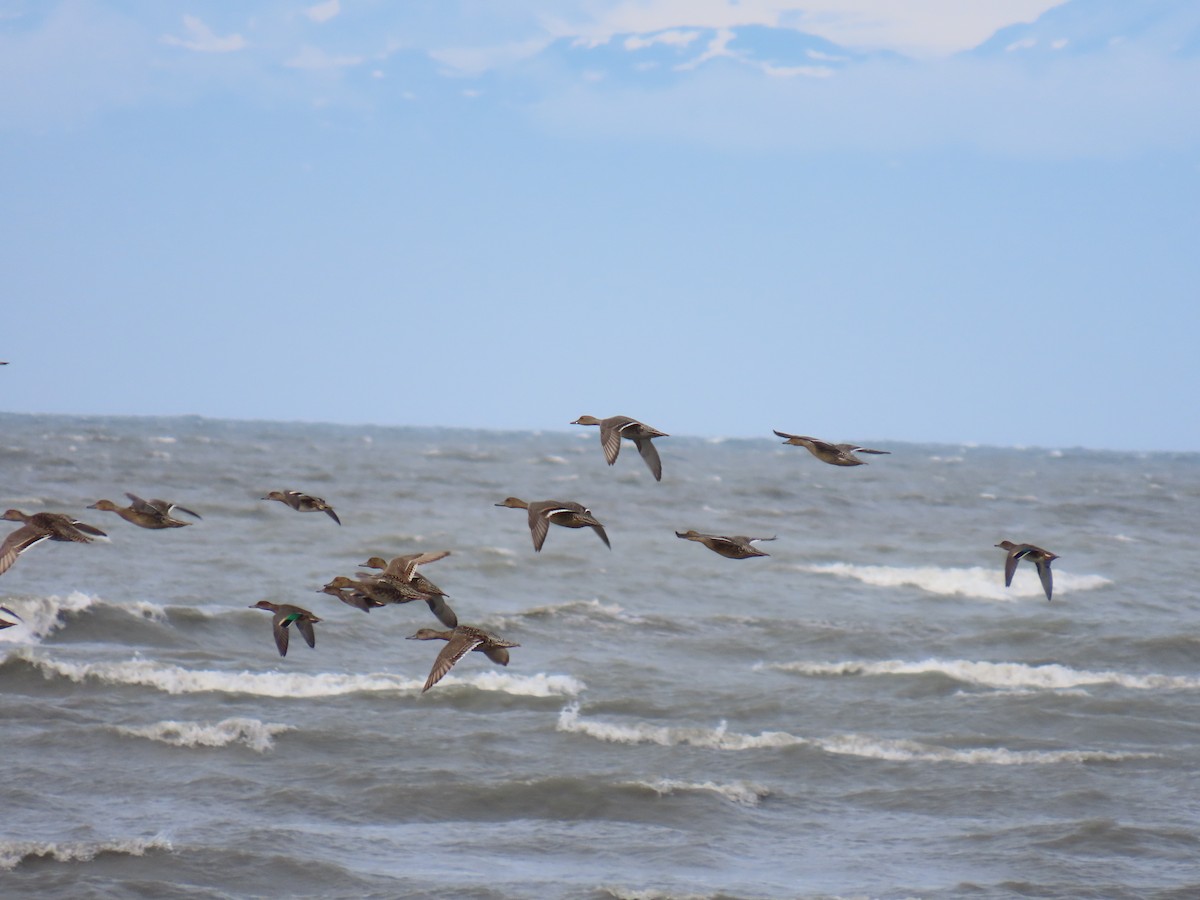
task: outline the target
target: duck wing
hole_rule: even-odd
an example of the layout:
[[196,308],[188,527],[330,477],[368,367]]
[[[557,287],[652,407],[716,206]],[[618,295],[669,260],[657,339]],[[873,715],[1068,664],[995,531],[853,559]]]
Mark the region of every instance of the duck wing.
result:
[[1050,601],[1052,596],[1053,580],[1050,564],[1050,560],[1043,558],[1038,558],[1035,563],[1041,583],[1044,589],[1048,601]]
[[662,469],[660,458],[657,450],[651,438],[646,437],[644,438],[635,438],[634,442],[642,458],[657,481],[661,481]]
[[310,648],[315,648],[315,631],[311,620],[302,616],[294,620],[296,626],[302,636]]
[[608,464],[613,465],[618,458],[622,436],[621,429],[627,423],[615,422],[609,418],[600,422],[600,434],[603,451]]
[[1013,578],[1022,553],[1019,549],[1014,549],[1008,553],[1005,563],[1005,586],[1009,587]]
[[602,525],[598,522],[590,526],[611,551],[611,544]]
[[0,547],[0,575],[12,566],[20,554],[51,537],[50,532],[33,525],[24,525],[9,534]]
[[548,533],[550,521],[549,515],[551,510],[538,504],[530,504],[528,512],[528,522],[535,551],[540,552]]
[[505,647],[489,645],[478,648],[492,661],[503,666],[507,666],[510,659],[509,651]]
[[456,663],[468,652],[483,642],[483,637],[456,631],[438,655],[434,662],[426,682],[423,688],[422,693],[428,690],[445,676]]
[[427,596],[426,601],[431,611],[443,624],[452,629],[458,626],[457,616],[441,595]]
[[287,628],[287,624],[290,614],[282,611],[275,614],[273,618],[273,632],[276,645],[281,656],[286,656],[289,643],[289,634]]

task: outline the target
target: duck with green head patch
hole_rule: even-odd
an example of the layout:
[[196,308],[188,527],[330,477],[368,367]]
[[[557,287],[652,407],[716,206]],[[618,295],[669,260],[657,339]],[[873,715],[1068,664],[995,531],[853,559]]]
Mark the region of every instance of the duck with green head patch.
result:
[[266,600],[261,600],[249,608],[264,609],[273,613],[273,629],[275,642],[281,656],[286,656],[289,643],[288,626],[294,624],[310,648],[315,648],[315,635],[313,624],[323,621],[307,610],[290,604],[276,604]]

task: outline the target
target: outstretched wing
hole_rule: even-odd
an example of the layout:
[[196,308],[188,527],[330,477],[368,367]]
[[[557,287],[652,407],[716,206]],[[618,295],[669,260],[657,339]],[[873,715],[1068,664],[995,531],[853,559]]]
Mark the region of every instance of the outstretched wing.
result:
[[458,623],[457,616],[441,595],[427,596],[426,601],[431,611],[443,624],[452,629],[457,627]]
[[1014,576],[1016,568],[1021,556],[1019,551],[1014,550],[1009,552],[1005,564],[1005,586],[1009,587]]
[[274,615],[273,622],[273,630],[275,642],[281,656],[286,656],[289,643],[289,635],[286,625],[288,617],[286,613],[281,612]]
[[33,526],[25,525],[8,534],[0,548],[0,575],[11,567],[19,555],[37,544],[50,538],[50,533]]
[[660,458],[657,450],[650,438],[639,438],[634,440],[638,451],[657,481],[661,481],[662,470]]
[[315,632],[313,624],[310,620],[303,618],[297,618],[294,621],[297,628],[310,648],[315,648]]
[[544,514],[543,510],[539,509],[535,511],[535,504],[531,504],[528,513],[528,522],[531,533],[535,551],[541,551],[549,529],[549,516]]
[[617,459],[620,451],[621,435],[619,424],[603,420],[600,425],[600,434],[603,451],[608,464],[613,465]]
[[1049,560],[1040,558],[1035,562],[1038,573],[1048,601],[1050,601],[1052,597],[1053,582],[1052,573]]
[[422,692],[426,691],[443,678],[450,670],[465,654],[483,642],[481,637],[467,634],[456,633],[447,643],[435,660]]

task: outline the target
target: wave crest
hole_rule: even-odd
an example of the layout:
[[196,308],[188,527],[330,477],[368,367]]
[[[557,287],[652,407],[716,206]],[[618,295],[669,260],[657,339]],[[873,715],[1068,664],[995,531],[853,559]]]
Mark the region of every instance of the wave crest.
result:
[[224,747],[239,743],[263,754],[274,747],[274,736],[295,729],[287,724],[264,723],[256,719],[235,717],[215,723],[163,721],[144,726],[117,726],[116,731],[121,734],[148,739],[182,747]]
[[740,781],[727,784],[721,784],[709,781],[696,783],[667,779],[661,779],[653,782],[634,782],[635,786],[647,788],[662,796],[669,795],[680,792],[710,792],[739,805],[756,806],[771,793],[767,788],[750,782]]
[[[62,677],[78,683],[94,680],[109,684],[149,687],[171,694],[214,692],[251,695],[275,698],[309,698],[361,693],[394,691],[419,692],[424,685],[425,675],[415,678],[386,673],[347,674],[339,673],[304,674],[300,673],[197,670],[146,660],[137,659],[112,663],[74,663],[51,659],[22,650],[17,656],[48,677]],[[483,672],[472,676],[448,676],[444,683],[468,684],[479,689],[528,696],[573,696],[584,689],[584,685],[572,677],[537,674],[528,676],[493,672]]]
[[80,842],[66,843],[23,841],[0,841],[0,870],[11,870],[24,861],[36,858],[47,858],[62,862],[88,862],[103,854],[117,854],[141,857],[151,851],[162,850],[170,852],[173,848],[171,842],[161,834],[151,838],[136,838],[106,842]]
[[132,616],[157,622],[166,622],[167,610],[158,604],[142,601],[123,604],[113,603],[79,591],[73,591],[65,597],[55,595],[26,597],[16,600],[9,600],[4,603],[22,619],[17,626],[0,631],[0,643],[21,644],[30,644],[39,642],[66,624],[67,618],[88,610],[102,608],[114,609]]
[[815,676],[872,676],[940,674],[962,682],[1002,689],[1026,689],[1065,690],[1093,685],[1110,684],[1137,690],[1192,690],[1200,688],[1200,678],[1154,674],[1137,675],[1111,671],[1095,671],[1079,670],[1058,664],[1033,665],[1014,662],[998,663],[963,660],[941,660],[932,658],[920,661],[885,660],[881,661],[803,662],[762,664],[758,667]]
[[729,751],[796,746],[807,746],[827,753],[898,762],[947,762],[964,764],[1017,765],[1095,762],[1111,762],[1152,757],[1157,754],[1087,750],[1044,750],[1024,751],[987,747],[960,749],[927,744],[917,741],[852,734],[818,738],[805,738],[783,732],[764,732],[759,735],[730,733],[723,721],[716,728],[655,726],[647,723],[624,725],[580,719],[578,704],[571,704],[560,712],[557,729],[615,743],[654,743],[663,746],[687,745]]
[[[1002,602],[1012,602],[1020,598],[1045,596],[1033,567],[1019,567],[1009,588],[1004,587],[1002,566],[994,568],[973,567],[963,568],[875,566],[838,563],[795,565],[797,571],[851,578],[872,586],[885,587],[911,586],[941,596],[957,595]],[[1055,571],[1054,578],[1055,596],[1103,587],[1112,584],[1111,579],[1098,575],[1084,575]]]

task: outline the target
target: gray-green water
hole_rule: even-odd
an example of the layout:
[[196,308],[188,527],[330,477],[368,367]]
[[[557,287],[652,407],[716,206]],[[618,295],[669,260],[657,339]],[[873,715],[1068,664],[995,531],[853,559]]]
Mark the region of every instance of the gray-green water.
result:
[[[539,434],[166,419],[107,419],[0,415],[0,506],[68,512],[109,532],[109,544],[40,544],[0,577],[0,600],[24,621],[0,633],[0,736],[5,766],[0,798],[0,890],[7,896],[622,898],[995,897],[1187,898],[1200,894],[1200,809],[1194,774],[1200,755],[1200,596],[1195,588],[1200,456],[906,445],[855,435],[894,452],[855,469],[835,469],[775,440],[659,439],[665,477],[656,484],[628,442],[615,467],[605,466],[595,428]],[[472,653],[426,695],[419,692],[439,645],[403,639],[435,621],[421,603],[363,613],[315,591],[368,558],[425,549],[453,551],[425,570],[449,595],[459,618],[520,642],[507,669]],[[611,552],[588,530],[552,528],[542,553],[534,554],[523,512],[493,506],[508,495],[580,500],[608,527]],[[190,528],[146,532],[86,505],[128,492],[174,500],[204,516]],[[302,605],[321,615],[315,651],[294,637],[286,659],[275,652],[268,613],[246,608],[262,598]],[[1004,587],[1001,538],[1037,543],[1058,553],[1054,602],[1047,603],[1031,567]],[[731,562],[673,534],[684,530],[774,536],[767,558]],[[258,499],[284,487],[324,496],[345,524]]]

